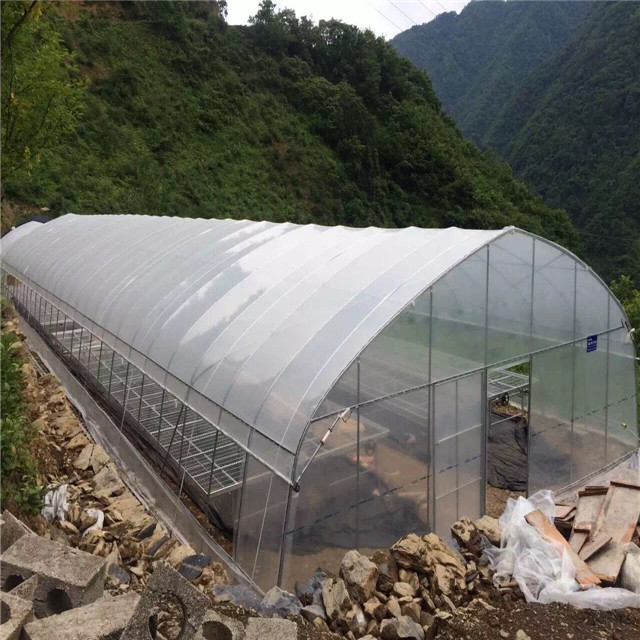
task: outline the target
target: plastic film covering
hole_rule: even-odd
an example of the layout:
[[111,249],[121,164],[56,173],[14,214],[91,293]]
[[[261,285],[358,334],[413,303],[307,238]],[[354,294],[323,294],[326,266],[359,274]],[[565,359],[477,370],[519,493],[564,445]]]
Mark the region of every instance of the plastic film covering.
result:
[[637,398],[634,353],[628,330],[624,327],[553,349],[532,356],[530,402],[529,493],[543,488],[560,489],[587,476],[637,448]]
[[87,329],[208,420],[220,426],[223,431],[246,446],[251,427],[263,434],[273,445],[295,453],[310,417],[343,371],[385,325],[444,272],[505,231],[434,230],[411,228],[398,230],[364,229],[224,220],[202,220],[141,216],[78,216],[69,214],[36,228],[10,244],[2,256],[6,269],[30,284],[67,314],[72,322]]

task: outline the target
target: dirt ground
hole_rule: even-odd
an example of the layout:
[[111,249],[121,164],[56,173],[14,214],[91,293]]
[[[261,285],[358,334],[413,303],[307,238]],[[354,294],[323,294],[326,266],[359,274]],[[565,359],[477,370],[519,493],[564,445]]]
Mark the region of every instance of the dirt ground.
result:
[[[569,605],[553,604],[549,605],[529,604],[521,600],[503,596],[496,591],[492,591],[486,600],[496,609],[491,611],[486,610],[481,607],[474,608],[472,613],[460,614],[441,624],[435,637],[439,640],[524,640],[528,637],[532,640],[630,640],[640,638],[640,609],[627,609],[612,611],[600,611],[575,608]],[[521,629],[527,636],[516,636]]]
[[509,497],[516,499],[520,496],[525,496],[525,492],[519,491],[513,491],[497,488],[487,484],[486,491],[486,514],[495,518],[499,518],[504,511],[507,501]]

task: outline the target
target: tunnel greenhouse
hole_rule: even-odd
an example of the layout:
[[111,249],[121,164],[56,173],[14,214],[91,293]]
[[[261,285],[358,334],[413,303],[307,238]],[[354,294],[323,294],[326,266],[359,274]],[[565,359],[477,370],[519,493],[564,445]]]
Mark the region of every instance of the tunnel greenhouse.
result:
[[492,400],[517,396],[527,423],[527,491],[563,488],[628,455],[637,445],[635,352],[625,311],[600,278],[572,252],[513,226],[502,230],[345,228],[281,223],[124,215],[84,216],[69,214],[46,223],[27,223],[2,238],[2,288],[21,314],[112,413],[115,422],[159,467],[161,463],[211,520],[233,535],[233,559],[251,581],[264,590],[277,583],[288,589],[319,567],[336,569],[345,551],[354,547],[365,553],[390,545],[409,532],[445,533],[460,516],[480,517],[485,510],[487,455]]

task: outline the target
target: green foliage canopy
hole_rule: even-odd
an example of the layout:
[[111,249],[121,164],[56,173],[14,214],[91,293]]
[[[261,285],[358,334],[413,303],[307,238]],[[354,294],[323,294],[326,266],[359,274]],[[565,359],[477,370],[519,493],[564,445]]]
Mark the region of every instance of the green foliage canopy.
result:
[[63,45],[61,36],[43,15],[53,6],[30,0],[22,0],[15,2],[3,2],[1,6],[2,26],[2,66],[1,77],[2,99],[2,125],[1,130],[3,179],[8,180],[17,172],[30,173],[39,161],[43,150],[55,145],[62,137],[72,132],[82,112],[85,81],[78,77],[72,54]]
[[81,76],[90,81],[85,111],[73,133],[46,150],[34,175],[12,177],[5,183],[6,194],[18,201],[51,208],[55,213],[137,213],[261,219],[329,224],[393,226],[449,226],[492,228],[513,224],[575,247],[576,233],[563,210],[547,208],[533,191],[513,178],[508,167],[465,140],[447,115],[443,114],[428,77],[372,33],[332,20],[317,24],[288,10],[276,11],[272,3],[264,3],[249,27],[230,28],[218,11],[205,11],[199,3],[145,3],[100,4],[89,16],[81,10],[73,21],[52,12],[47,18],[75,59]]

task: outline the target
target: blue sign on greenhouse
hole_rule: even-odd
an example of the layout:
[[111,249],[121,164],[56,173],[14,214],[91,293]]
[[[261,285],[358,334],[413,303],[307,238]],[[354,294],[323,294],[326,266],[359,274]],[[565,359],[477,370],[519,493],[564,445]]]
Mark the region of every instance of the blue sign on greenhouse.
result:
[[598,335],[592,335],[587,337],[587,341],[586,352],[588,353],[593,352],[597,350],[598,339]]

